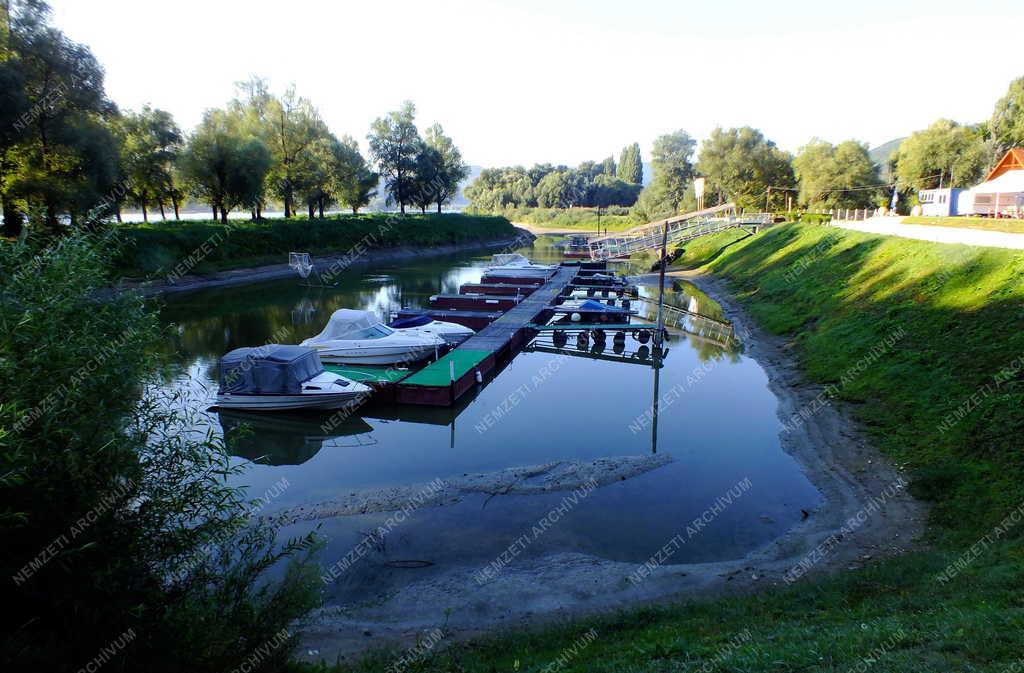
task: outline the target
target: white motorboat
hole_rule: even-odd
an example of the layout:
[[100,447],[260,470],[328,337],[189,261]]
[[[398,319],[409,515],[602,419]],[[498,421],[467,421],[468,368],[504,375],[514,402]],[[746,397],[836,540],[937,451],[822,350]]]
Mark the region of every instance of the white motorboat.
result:
[[217,396],[218,408],[270,411],[306,409],[332,409],[353,408],[365,401],[373,393],[370,387],[325,370],[315,349],[291,345],[271,344],[256,348],[241,348],[231,351],[222,357],[220,363],[220,385]]
[[456,323],[436,320],[426,315],[420,315],[407,318],[398,318],[389,322],[389,327],[400,333],[435,335],[441,338],[450,346],[456,346],[475,334],[474,330]]
[[417,362],[437,354],[446,343],[439,335],[396,330],[384,324],[372,312],[349,309],[339,309],[333,313],[327,325],[321,333],[302,342],[301,346],[314,348],[325,362],[334,362],[356,364],[408,364]]
[[515,253],[509,254],[496,254],[491,257],[494,265],[485,269],[484,274],[491,276],[537,277],[546,278],[555,270],[555,266],[549,265],[535,264],[522,255]]

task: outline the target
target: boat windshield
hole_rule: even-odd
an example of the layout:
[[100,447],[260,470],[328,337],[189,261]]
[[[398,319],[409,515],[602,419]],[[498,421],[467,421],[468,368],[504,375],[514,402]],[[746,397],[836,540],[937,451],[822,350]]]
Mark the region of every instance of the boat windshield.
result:
[[394,333],[394,330],[382,324],[378,324],[363,329],[357,330],[345,335],[344,339],[377,339],[386,337]]

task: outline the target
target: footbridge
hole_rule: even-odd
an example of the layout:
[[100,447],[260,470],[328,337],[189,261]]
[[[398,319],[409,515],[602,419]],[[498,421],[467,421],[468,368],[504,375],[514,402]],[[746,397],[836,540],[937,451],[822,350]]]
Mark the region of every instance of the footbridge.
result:
[[772,223],[772,213],[738,213],[734,202],[678,215],[598,238],[590,239],[589,252],[592,260],[605,260],[650,250],[660,250],[664,237],[669,244],[677,244],[709,234],[729,229],[751,227],[756,232],[757,228]]

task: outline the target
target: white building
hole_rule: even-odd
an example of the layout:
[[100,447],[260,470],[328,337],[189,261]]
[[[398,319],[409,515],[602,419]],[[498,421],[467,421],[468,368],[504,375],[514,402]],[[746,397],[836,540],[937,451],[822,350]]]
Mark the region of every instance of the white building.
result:
[[961,194],[964,190],[957,188],[942,188],[938,189],[919,190],[918,196],[921,208],[921,214],[927,216],[949,216],[961,214],[958,207]]
[[963,194],[958,205],[961,214],[971,214],[987,216],[1020,217],[1024,216],[1024,149],[1016,148],[1008,151],[982,183],[972,188]]

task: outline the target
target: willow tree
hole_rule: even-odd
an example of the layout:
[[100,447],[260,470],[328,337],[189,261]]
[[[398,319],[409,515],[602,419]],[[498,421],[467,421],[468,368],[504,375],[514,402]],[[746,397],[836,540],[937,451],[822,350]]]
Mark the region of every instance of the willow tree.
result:
[[368,138],[371,155],[385,181],[390,196],[389,201],[398,205],[401,213],[405,214],[405,204],[413,204],[413,193],[416,188],[416,177],[417,159],[422,146],[422,141],[415,125],[415,105],[410,101],[405,101],[399,110],[393,111],[373,122]]
[[463,159],[460,151],[455,145],[453,140],[445,134],[440,124],[435,124],[426,130],[425,147],[436,154],[437,167],[436,176],[436,183],[433,188],[430,202],[436,203],[438,213],[442,213],[442,206],[450,201],[457,195],[460,183],[469,175],[469,168]]

